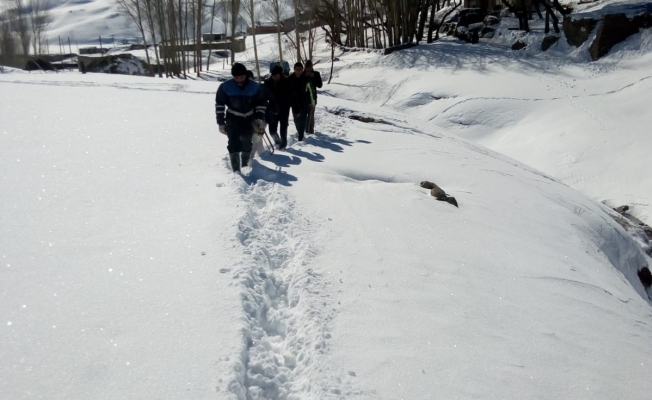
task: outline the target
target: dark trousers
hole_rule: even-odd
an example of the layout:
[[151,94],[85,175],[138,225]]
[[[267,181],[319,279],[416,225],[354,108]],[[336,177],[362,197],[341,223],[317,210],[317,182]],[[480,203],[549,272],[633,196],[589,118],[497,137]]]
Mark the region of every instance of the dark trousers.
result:
[[307,110],[303,110],[299,115],[295,115],[294,119],[294,123],[297,130],[298,136],[298,140],[301,141],[304,139],[304,135],[307,125],[310,110],[308,108]]
[[306,128],[306,133],[313,134],[314,134],[314,130],[315,122],[314,117],[315,119],[315,106],[311,106],[307,118],[308,120]]
[[[270,134],[276,134],[280,133],[281,143],[282,147],[286,147],[282,145],[287,143],[287,133],[289,122],[289,114],[290,110],[289,107],[284,107],[275,115],[271,113],[268,116],[268,122]],[[280,123],[280,132],[277,130]]]
[[234,117],[226,120],[226,128],[228,139],[228,143],[227,148],[230,153],[235,153],[244,152],[249,153],[252,149],[252,138],[254,133],[252,123],[249,119],[244,118]]

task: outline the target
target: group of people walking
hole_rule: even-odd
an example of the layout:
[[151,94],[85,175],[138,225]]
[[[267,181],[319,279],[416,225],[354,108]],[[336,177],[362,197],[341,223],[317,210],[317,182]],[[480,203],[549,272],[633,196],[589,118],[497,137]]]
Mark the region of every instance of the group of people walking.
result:
[[311,61],[307,61],[305,65],[298,61],[294,66],[294,72],[285,78],[282,65],[276,65],[272,68],[270,77],[261,85],[254,81],[252,73],[241,63],[234,63],[231,70],[233,78],[220,85],[216,93],[215,107],[217,122],[220,132],[228,136],[228,149],[232,168],[234,172],[240,171],[240,168],[248,165],[251,153],[254,134],[263,134],[268,123],[271,136],[281,150],[287,146],[287,139],[290,111],[292,112],[297,134],[297,140],[302,141],[305,134],[314,134],[314,119],[317,100],[317,89],[323,86],[320,74],[314,70]]

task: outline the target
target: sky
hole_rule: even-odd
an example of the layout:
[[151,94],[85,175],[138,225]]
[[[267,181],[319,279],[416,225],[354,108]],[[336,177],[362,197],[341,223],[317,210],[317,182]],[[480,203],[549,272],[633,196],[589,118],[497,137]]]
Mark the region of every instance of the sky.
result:
[[[225,137],[219,134],[214,117],[214,95],[219,82],[95,74],[6,72],[0,75],[0,295],[0,393],[11,399],[131,398],[174,399],[496,399],[500,398],[647,399],[650,392],[652,302],[635,273],[651,259],[617,222],[612,206],[629,203],[634,214],[649,221],[649,188],[641,150],[647,148],[649,33],[643,30],[603,60],[589,64],[562,44],[549,54],[531,49],[513,55],[498,42],[469,46],[450,39],[386,56],[363,52],[340,54],[331,82],[319,91],[315,134],[300,143],[291,138],[288,150],[259,154],[241,176],[230,172]],[[419,183],[432,180],[457,200],[459,208],[433,198]],[[320,41],[314,62],[325,78],[329,74],[329,47]],[[259,49],[265,58],[273,58],[275,40],[262,36]],[[354,120],[351,116],[373,117],[373,124]],[[221,75],[221,59],[210,68]],[[238,57],[249,64],[250,53]]]

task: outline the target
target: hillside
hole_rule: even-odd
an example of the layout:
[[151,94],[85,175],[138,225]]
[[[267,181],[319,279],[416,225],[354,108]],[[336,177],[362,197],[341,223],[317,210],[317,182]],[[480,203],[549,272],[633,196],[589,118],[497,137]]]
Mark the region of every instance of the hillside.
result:
[[[8,69],[0,75],[0,236],[1,281],[0,394],[9,399],[433,399],[647,399],[652,391],[652,300],[637,273],[652,261],[644,251],[651,244],[644,233],[623,230],[623,217],[611,208],[628,203],[632,214],[650,223],[652,195],[645,160],[649,139],[650,32],[643,29],[597,62],[587,62],[587,48],[572,49],[562,42],[545,53],[532,47],[512,53],[510,38],[470,45],[452,38],[383,56],[376,52],[337,50],[330,84],[330,47],[320,37],[314,60],[326,83],[319,91],[315,134],[300,143],[291,138],[288,150],[261,153],[241,177],[230,172],[226,141],[215,125],[214,92],[231,67],[215,61],[200,80],[167,79],[73,72],[47,73]],[[459,207],[437,200],[419,185],[425,179],[436,183],[457,200]],[[259,58],[272,61],[276,45],[272,35],[260,36]],[[253,67],[250,37],[248,49],[236,58]]]

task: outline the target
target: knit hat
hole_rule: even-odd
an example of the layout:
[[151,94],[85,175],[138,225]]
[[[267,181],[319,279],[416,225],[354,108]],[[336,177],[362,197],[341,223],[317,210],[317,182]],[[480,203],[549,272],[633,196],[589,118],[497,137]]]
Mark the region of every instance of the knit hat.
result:
[[243,64],[239,63],[234,63],[232,67],[231,72],[232,76],[245,76],[247,72],[246,68]]
[[303,68],[303,64],[300,62],[298,62],[294,64],[294,68],[300,67],[298,68]]
[[305,66],[306,70],[308,68],[313,68],[313,65],[311,60],[307,60],[309,61],[306,61]]
[[279,65],[275,65],[272,69],[271,74],[274,75],[282,75],[283,73],[283,68]]

